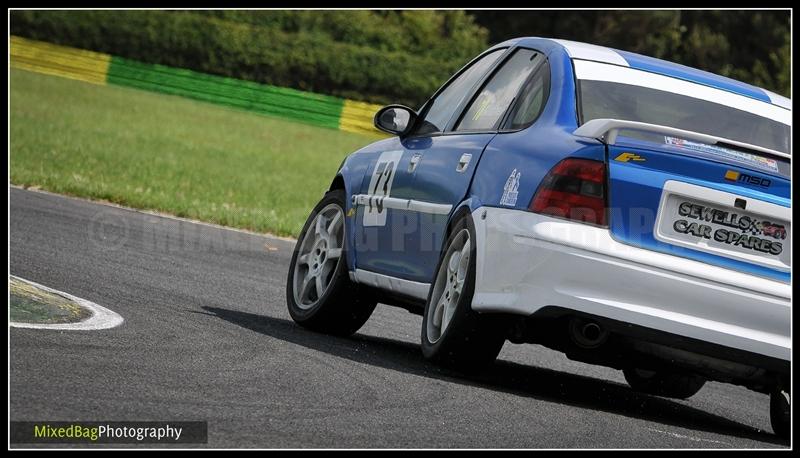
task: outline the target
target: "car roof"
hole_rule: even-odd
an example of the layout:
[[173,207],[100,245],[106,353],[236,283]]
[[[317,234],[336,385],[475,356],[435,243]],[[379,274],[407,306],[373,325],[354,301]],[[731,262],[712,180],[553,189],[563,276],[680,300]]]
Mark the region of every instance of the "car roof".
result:
[[585,43],[567,40],[533,37],[523,37],[506,41],[496,46],[504,46],[517,45],[534,47],[538,45],[555,43],[573,59],[581,59],[623,66],[676,78],[720,89],[755,99],[791,110],[791,100],[768,90],[716,74],[672,62],[621,50]]

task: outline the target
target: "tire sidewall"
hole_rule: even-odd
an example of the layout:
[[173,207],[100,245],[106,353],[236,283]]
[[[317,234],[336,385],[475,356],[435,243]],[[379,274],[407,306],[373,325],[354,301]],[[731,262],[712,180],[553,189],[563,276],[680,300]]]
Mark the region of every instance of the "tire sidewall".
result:
[[[286,292],[288,309],[291,316],[296,322],[302,322],[313,318],[324,310],[327,302],[331,296],[335,296],[338,290],[345,286],[342,277],[347,275],[347,220],[344,190],[339,189],[327,192],[321,201],[315,206],[303,227],[294,248],[287,277]],[[295,301],[294,288],[294,277],[296,265],[302,242],[319,212],[331,203],[335,203],[339,205],[342,211],[344,236],[342,246],[342,254],[335,271],[331,279],[331,283],[322,296],[313,307],[306,309],[301,308]]]
[[770,394],[770,421],[774,433],[781,438],[788,439],[791,432],[791,412],[790,403],[786,401],[786,399],[781,391],[777,390]]

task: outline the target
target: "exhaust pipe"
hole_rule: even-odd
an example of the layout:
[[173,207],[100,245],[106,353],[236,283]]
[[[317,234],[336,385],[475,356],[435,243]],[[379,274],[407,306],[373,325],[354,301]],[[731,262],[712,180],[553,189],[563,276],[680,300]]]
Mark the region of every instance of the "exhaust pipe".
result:
[[608,331],[597,322],[580,318],[574,317],[569,321],[569,333],[573,342],[581,348],[590,349],[596,348],[605,343],[608,337]]

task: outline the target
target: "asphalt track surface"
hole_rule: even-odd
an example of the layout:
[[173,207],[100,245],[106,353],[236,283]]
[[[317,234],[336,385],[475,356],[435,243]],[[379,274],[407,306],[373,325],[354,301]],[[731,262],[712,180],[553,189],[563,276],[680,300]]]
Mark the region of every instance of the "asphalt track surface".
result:
[[10,328],[10,420],[118,420],[208,420],[209,447],[315,448],[388,447],[419,448],[768,448],[788,446],[770,433],[768,396],[730,385],[710,383],[687,402],[637,394],[629,389],[619,371],[579,363],[539,346],[506,344],[495,366],[484,375],[465,377],[425,362],[419,348],[421,317],[381,304],[359,333],[346,339],[317,334],[293,324],[286,309],[284,287],[293,242],[198,224],[63,197],[10,188],[10,273],[86,299],[118,312],[126,321],[118,328],[95,331],[61,331]]

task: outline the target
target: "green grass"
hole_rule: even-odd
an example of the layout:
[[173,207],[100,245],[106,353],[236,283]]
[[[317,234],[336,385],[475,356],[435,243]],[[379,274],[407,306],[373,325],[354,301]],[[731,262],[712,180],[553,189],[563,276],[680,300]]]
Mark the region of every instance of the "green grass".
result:
[[261,232],[297,236],[309,212],[325,191],[343,158],[349,153],[373,141],[368,137],[235,110],[181,98],[121,87],[96,85],[11,69],[10,176],[13,184],[169,213],[176,215]]

